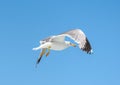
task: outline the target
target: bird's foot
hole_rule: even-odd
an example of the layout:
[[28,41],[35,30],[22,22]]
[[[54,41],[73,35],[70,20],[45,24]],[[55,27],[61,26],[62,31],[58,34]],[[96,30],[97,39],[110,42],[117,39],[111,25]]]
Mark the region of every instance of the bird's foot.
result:
[[47,58],[48,56],[50,53],[51,52],[47,52],[46,55]]
[[46,52],[46,57],[50,54],[50,50],[51,46],[50,46],[47,48],[48,50],[47,54]]

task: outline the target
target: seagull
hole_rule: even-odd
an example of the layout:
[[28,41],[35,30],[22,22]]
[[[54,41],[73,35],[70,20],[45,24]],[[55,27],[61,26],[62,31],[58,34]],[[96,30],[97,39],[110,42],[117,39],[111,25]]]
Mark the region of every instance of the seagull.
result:
[[[92,53],[92,49],[90,44],[86,36],[82,30],[80,29],[75,29],[68,31],[61,34],[52,36],[47,38],[40,41],[40,46],[39,46],[35,48],[32,49],[35,50],[41,50],[40,56],[39,57],[36,63],[37,64],[38,64],[45,53],[46,57],[50,54],[50,50],[54,50],[59,51],[63,50],[71,46],[75,47],[78,46],[81,50],[86,52],[86,53],[90,54]],[[76,44],[69,42],[71,41],[66,41],[65,38],[66,37],[70,38],[76,42]]]

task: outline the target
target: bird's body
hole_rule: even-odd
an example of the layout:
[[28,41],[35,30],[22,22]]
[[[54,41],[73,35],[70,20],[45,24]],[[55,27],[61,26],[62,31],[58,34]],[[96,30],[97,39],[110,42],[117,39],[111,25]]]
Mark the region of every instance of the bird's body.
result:
[[51,43],[51,48],[49,49],[53,50],[60,51],[65,49],[69,47],[65,42],[60,42],[56,43],[58,42],[55,42]]
[[45,44],[41,44],[39,47],[32,49],[34,50],[38,50],[44,48],[49,48],[47,47],[51,46],[50,49],[53,50],[59,51],[63,50],[68,47],[70,47],[65,43],[67,42],[46,42]]
[[[37,63],[39,63],[43,55],[46,53],[46,56],[48,56],[50,52],[50,50],[54,50],[58,51],[63,50],[71,46],[76,47],[76,44],[74,44],[69,41],[65,41],[65,37],[68,37],[72,39],[77,43],[78,43],[78,45],[81,49],[82,50],[90,54],[92,51],[91,45],[90,44],[87,38],[83,32],[82,30],[78,29],[73,29],[75,30],[71,30],[67,32],[60,34],[61,35],[52,36],[40,41],[40,46],[32,49],[34,50],[38,50],[42,49],[42,51],[39,58],[38,59]],[[47,54],[46,51],[46,50],[48,50]]]

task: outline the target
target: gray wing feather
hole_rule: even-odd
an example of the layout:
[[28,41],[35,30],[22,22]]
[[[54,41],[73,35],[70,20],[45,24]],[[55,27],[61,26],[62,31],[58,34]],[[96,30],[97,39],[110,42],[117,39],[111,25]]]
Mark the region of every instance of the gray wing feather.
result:
[[43,44],[52,40],[50,39],[53,37],[49,37],[47,38],[46,38],[40,41],[40,44]]
[[65,38],[65,36],[57,35],[55,36],[53,36],[51,40],[53,42],[64,42]]
[[82,50],[88,52],[86,53],[91,53],[92,49],[90,44],[86,36],[83,31],[79,29],[74,29],[76,30],[71,30],[62,34],[63,35],[68,37],[72,39],[77,43],[79,44],[79,46]]
[[52,36],[40,41],[41,44],[43,44],[47,42],[64,42],[65,36],[57,35],[56,36]]

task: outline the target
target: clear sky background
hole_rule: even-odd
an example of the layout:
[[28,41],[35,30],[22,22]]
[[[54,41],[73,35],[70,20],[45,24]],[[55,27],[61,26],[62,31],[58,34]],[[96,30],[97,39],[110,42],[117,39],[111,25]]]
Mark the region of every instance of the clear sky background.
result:
[[[0,85],[120,85],[120,37],[120,0],[58,0],[1,0],[0,3]],[[36,61],[39,55],[39,51],[33,51],[32,48],[39,46],[39,40],[47,37],[53,35],[59,34],[74,28],[80,28],[84,31],[88,38],[91,43],[92,47],[95,53],[91,55],[86,54],[86,53],[81,51],[78,47],[76,48],[71,47],[63,51],[58,52],[56,51],[51,51],[51,54],[47,58],[43,57],[40,63],[36,69],[35,67]]]

